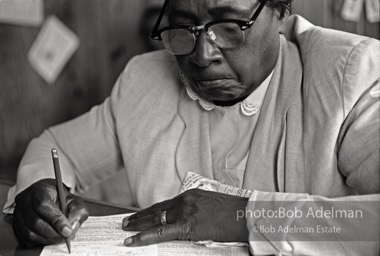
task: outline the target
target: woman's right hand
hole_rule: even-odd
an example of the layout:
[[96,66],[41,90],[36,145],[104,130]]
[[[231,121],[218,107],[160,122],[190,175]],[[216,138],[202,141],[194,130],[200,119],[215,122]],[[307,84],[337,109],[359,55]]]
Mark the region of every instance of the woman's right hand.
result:
[[89,212],[84,202],[81,198],[70,193],[68,189],[64,187],[65,200],[67,209],[68,216],[66,217],[60,209],[58,196],[56,188],[56,181],[53,179],[43,179],[35,183],[17,195],[15,200],[16,204],[13,219],[13,228],[16,236],[21,246],[28,248],[40,245],[45,245],[63,242],[65,238],[73,238],[83,222],[87,220]]

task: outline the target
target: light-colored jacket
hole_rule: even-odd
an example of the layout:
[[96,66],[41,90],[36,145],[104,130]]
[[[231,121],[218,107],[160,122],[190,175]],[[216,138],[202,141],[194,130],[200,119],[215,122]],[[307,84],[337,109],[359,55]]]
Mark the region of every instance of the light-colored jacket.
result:
[[[286,35],[294,44],[282,37],[279,65],[275,70],[264,101],[253,139],[244,179],[244,187],[252,190],[308,193],[328,197],[334,197],[358,194],[379,193],[379,93],[379,41],[351,34],[316,27],[296,15],[290,19]],[[208,113],[188,97],[179,79],[179,70],[174,57],[163,51],[159,51],[136,57],[130,61],[116,83],[111,96],[101,105],[93,108],[90,112],[76,119],[50,129],[31,142],[19,168],[17,192],[21,191],[32,182],[46,176],[53,177],[51,157],[49,153],[52,147],[57,147],[60,153],[64,179],[69,186],[84,189],[113,174],[115,170],[125,168],[131,193],[135,204],[141,207],[175,196],[181,187],[181,180],[189,170],[213,179],[208,122]]]
[[[264,100],[252,142],[242,187],[252,190],[272,192],[292,192],[329,197],[380,193],[379,172],[379,92],[379,41],[364,37],[314,26],[298,16],[292,16],[285,37],[281,35],[281,48],[278,62]],[[147,207],[154,203],[177,196],[183,179],[188,170],[209,178],[213,178],[209,131],[208,112],[203,110],[196,101],[189,99],[179,78],[179,69],[173,56],[163,51],[159,51],[135,57],[129,63],[117,81],[111,95],[102,105],[94,107],[89,113],[66,123],[49,129],[31,142],[19,168],[17,185],[10,190],[6,207],[11,205],[16,194],[43,177],[54,177],[50,151],[54,146],[60,153],[64,183],[78,190],[83,190],[114,174],[116,170],[125,169],[128,181],[126,185],[130,191],[130,202],[140,207]]]

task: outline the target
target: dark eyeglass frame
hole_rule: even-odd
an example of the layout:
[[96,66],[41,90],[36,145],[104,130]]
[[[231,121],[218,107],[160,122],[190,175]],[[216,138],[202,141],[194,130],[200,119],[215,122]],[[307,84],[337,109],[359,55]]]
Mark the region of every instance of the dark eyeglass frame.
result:
[[165,27],[161,29],[158,29],[162,20],[164,14],[167,6],[168,0],[165,0],[159,16],[154,26],[153,30],[151,34],[151,39],[156,40],[162,41],[161,33],[167,30],[176,29],[184,29],[189,31],[193,34],[196,40],[198,34],[197,32],[204,29],[206,31],[208,31],[208,28],[213,25],[223,23],[236,23],[240,28],[243,31],[251,27],[255,22],[265,5],[268,0],[262,0],[257,10],[255,11],[250,20],[247,21],[235,19],[221,19],[209,22],[203,25],[194,26],[184,25],[178,25]]

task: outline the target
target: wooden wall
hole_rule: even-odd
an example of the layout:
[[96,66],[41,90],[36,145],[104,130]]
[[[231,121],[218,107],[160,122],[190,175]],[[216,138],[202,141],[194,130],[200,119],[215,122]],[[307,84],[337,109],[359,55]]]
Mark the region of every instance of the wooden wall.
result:
[[142,40],[138,35],[138,24],[143,1],[129,0],[45,0],[45,18],[54,14],[69,28],[76,33],[80,40],[80,47],[67,64],[55,83],[49,86],[32,68],[27,59],[27,54],[41,27],[30,27],[4,24],[0,24],[0,169],[16,167],[30,139],[41,133],[45,128],[72,118],[86,112],[92,106],[101,102],[109,94],[116,79],[128,60],[133,56],[144,51]]
[[365,8],[364,8],[359,22],[346,21],[341,18],[341,12],[344,0],[293,0],[293,14],[299,14],[307,18],[311,22],[316,25],[336,29],[380,39],[379,22],[375,23],[369,23],[366,18],[365,13]]
[[[45,17],[54,14],[73,31],[80,37],[80,47],[67,64],[55,84],[51,85],[46,84],[29,65],[26,56],[39,31],[40,27],[28,27],[4,24],[0,24],[0,177],[14,180],[16,167],[30,139],[38,135],[46,128],[77,116],[89,110],[92,106],[101,102],[110,92],[117,77],[129,59],[134,55],[145,51],[143,39],[138,35],[138,25],[141,12],[144,7],[144,1],[140,0],[45,0]],[[359,23],[343,21],[340,17],[340,10],[344,0],[295,0],[294,5],[294,13],[302,14],[315,24],[379,38],[379,23],[369,24],[363,15]]]

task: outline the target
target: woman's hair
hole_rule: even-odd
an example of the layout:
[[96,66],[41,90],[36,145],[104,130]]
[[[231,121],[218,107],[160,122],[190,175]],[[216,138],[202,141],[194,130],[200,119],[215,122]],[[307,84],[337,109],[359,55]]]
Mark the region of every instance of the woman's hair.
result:
[[291,6],[292,0],[268,0],[266,4],[269,7],[273,9],[278,11],[280,14],[282,18],[288,10],[289,14],[291,11]]

